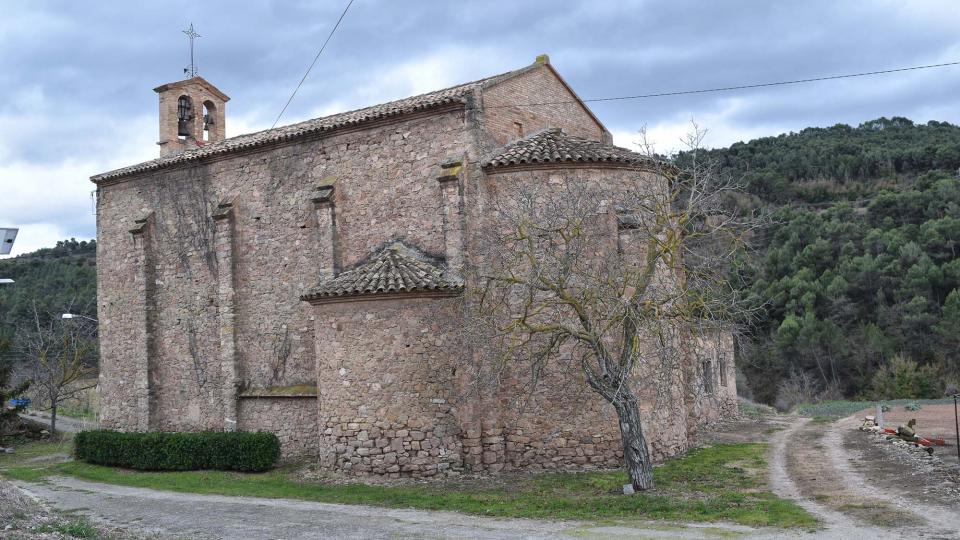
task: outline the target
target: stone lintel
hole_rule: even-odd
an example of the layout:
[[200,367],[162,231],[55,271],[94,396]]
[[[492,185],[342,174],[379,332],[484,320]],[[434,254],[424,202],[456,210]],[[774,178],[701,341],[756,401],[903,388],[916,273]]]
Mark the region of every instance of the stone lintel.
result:
[[220,220],[227,219],[231,217],[233,212],[233,206],[234,206],[232,201],[225,200],[218,204],[211,217],[215,220]]
[[311,199],[314,204],[332,203],[332,199],[337,179],[335,176],[326,176],[317,184],[314,195]]
[[149,224],[149,218],[151,217],[152,213],[144,217],[140,218],[134,220],[134,227],[128,230],[131,234],[138,235],[142,235],[146,230]]
[[458,160],[449,160],[440,164],[441,170],[441,175],[437,177],[437,182],[444,183],[457,180],[463,169],[462,161]]
[[333,202],[332,198],[334,190],[333,186],[318,189],[315,196],[311,198],[312,202],[317,205],[332,204]]

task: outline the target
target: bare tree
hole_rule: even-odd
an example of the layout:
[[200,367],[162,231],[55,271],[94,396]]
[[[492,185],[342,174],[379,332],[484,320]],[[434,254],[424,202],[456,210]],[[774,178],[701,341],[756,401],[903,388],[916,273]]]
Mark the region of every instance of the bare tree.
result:
[[517,363],[536,380],[552,372],[578,373],[577,378],[613,406],[618,416],[626,470],[636,491],[653,488],[652,465],[640,417],[639,396],[650,396],[662,406],[684,402],[685,396],[674,396],[677,377],[730,334],[734,320],[742,318],[735,288],[728,283],[728,268],[744,244],[743,239],[752,222],[734,214],[725,200],[738,186],[722,178],[712,165],[700,162],[696,151],[704,134],[698,130],[687,141],[691,149],[682,168],[659,159],[650,149],[632,170],[612,171],[602,179],[583,177],[547,182],[498,182],[482,233],[476,241],[477,256],[469,273],[470,333],[478,368],[489,370],[480,379],[496,378],[496,373]]
[[97,372],[93,366],[96,356],[96,325],[83,320],[63,320],[59,314],[41,315],[34,305],[32,326],[28,328],[18,328],[15,340],[22,362],[18,371],[21,379],[30,380],[40,400],[50,411],[50,433],[55,436],[58,409],[64,400],[71,398],[96,385],[87,381]]

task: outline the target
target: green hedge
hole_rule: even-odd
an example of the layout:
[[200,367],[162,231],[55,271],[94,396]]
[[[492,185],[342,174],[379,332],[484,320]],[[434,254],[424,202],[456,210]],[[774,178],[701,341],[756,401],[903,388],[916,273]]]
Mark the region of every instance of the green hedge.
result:
[[78,459],[90,463],[142,470],[163,471],[206,470],[229,470],[251,472],[265,471],[276,463],[280,455],[280,444],[277,437],[270,433],[227,432],[195,432],[183,433],[139,432],[127,433],[104,430],[80,431],[75,437],[75,454]]

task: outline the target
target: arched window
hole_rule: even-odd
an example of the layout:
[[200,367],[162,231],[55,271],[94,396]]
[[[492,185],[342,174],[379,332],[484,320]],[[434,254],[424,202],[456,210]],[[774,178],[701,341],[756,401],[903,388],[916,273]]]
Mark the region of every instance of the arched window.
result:
[[189,96],[183,95],[178,98],[177,107],[178,129],[178,136],[180,139],[184,139],[192,135],[190,127],[190,121],[194,118],[192,102]]
[[203,140],[207,141],[211,140],[211,133],[215,130],[214,126],[216,117],[216,107],[214,103],[208,100],[203,102]]

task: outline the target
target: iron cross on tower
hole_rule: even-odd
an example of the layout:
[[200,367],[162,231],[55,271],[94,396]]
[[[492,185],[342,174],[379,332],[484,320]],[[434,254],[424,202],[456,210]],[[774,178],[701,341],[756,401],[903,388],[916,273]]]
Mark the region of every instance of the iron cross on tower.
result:
[[189,37],[190,47],[190,64],[184,69],[184,73],[190,78],[197,77],[198,71],[194,61],[194,39],[202,36],[195,31],[192,22],[187,30],[182,31]]

